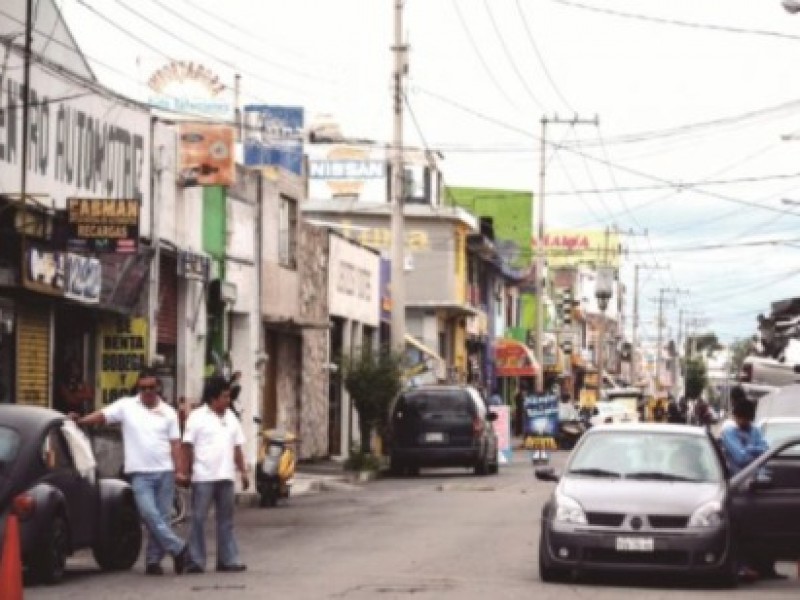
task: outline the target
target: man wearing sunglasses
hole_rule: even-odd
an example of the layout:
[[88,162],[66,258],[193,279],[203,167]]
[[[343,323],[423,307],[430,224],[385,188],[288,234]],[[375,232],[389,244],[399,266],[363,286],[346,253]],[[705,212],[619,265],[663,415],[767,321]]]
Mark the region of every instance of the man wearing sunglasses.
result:
[[125,473],[129,478],[140,515],[149,532],[146,554],[146,575],[162,575],[164,572],[160,562],[167,553],[173,556],[175,573],[180,574],[185,570],[188,556],[188,545],[170,528],[169,519],[175,488],[175,473],[180,471],[180,431],[176,411],[159,397],[159,384],[156,372],[151,368],[145,368],[138,375],[135,395],[120,398],[108,406],[83,417],[72,415],[78,425],[99,425],[120,423],[122,429]]

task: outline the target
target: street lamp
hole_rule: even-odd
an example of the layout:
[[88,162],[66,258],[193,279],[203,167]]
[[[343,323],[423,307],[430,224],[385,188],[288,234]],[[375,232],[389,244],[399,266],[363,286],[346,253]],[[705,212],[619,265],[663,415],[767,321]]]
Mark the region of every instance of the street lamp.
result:
[[598,333],[597,352],[598,382],[598,390],[603,390],[603,371],[604,357],[603,355],[605,331],[605,313],[608,307],[609,302],[613,294],[614,280],[614,271],[613,267],[605,266],[597,268],[597,276],[595,288],[595,294],[601,313],[600,329]]

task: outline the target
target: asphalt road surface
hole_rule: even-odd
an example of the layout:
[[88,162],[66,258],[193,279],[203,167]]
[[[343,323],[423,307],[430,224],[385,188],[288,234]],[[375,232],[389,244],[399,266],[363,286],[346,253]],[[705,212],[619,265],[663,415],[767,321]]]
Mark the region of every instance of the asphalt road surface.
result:
[[[538,579],[537,554],[540,507],[554,484],[535,481],[528,452],[517,451],[511,465],[501,467],[499,476],[476,477],[464,470],[424,470],[418,478],[383,479],[360,485],[336,484],[333,489],[292,498],[286,505],[270,509],[238,508],[237,535],[247,572],[238,574],[172,575],[170,561],[165,561],[165,577],[144,577],[142,560],[130,573],[100,573],[87,552],[70,559],[66,581],[56,587],[26,587],[26,599],[179,599],[261,598],[362,600],[367,599],[550,599],[602,599],[721,598],[798,598],[800,585],[795,565],[781,564],[778,568],[792,578],[741,586],[736,590],[722,590],[677,578],[592,578],[569,584],[544,584]],[[557,453],[551,463],[557,467],[564,462],[565,454]],[[209,564],[214,566],[213,539],[209,539]]]

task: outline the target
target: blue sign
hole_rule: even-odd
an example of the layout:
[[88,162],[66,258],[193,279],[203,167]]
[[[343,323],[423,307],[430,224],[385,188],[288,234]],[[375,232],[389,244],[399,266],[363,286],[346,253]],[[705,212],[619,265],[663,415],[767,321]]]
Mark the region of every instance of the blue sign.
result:
[[303,165],[303,143],[304,109],[300,107],[293,107],[262,105],[246,105],[244,109],[245,124],[244,161],[246,166],[255,167],[279,167],[298,175],[302,175]]
[[525,436],[554,438],[558,430],[559,413],[558,400],[557,395],[549,395],[539,396],[531,395],[526,398],[524,402],[524,412],[525,416],[524,425],[524,432]]

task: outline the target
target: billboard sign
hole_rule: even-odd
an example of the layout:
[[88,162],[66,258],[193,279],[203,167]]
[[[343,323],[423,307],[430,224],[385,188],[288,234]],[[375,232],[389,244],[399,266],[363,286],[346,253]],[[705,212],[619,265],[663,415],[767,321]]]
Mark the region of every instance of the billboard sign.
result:
[[280,168],[298,175],[303,174],[303,143],[304,109],[300,107],[261,105],[245,105],[244,110],[245,131],[244,154],[245,165],[249,167],[265,167],[268,174]]
[[234,112],[231,90],[222,81],[219,76],[208,67],[198,62],[186,60],[172,60],[152,71],[147,80],[147,86],[151,93],[147,100],[153,108],[171,112],[189,113],[220,119],[230,119]]
[[234,142],[235,137],[233,128],[226,125],[192,122],[184,122],[179,125],[179,151],[178,184],[183,187],[200,186],[232,186],[235,180]]
[[[544,237],[544,244],[549,268],[555,268],[573,266],[580,264],[603,264],[613,267],[619,267],[621,248],[619,234],[600,230],[584,230],[550,229]],[[537,241],[533,236],[530,247],[535,253]]]
[[28,135],[29,158],[26,185],[26,194],[48,196],[56,210],[64,210],[67,197],[127,198],[144,201],[149,197],[150,171],[150,112],[118,100],[112,95],[99,93],[89,88],[82,88],[73,79],[59,76],[35,62],[31,67],[30,100],[30,127],[26,133],[21,126],[23,60],[15,51],[7,55],[0,99],[3,115],[0,119],[0,190],[8,194],[20,193],[21,189],[21,164],[24,132]]
[[120,318],[115,320],[109,320],[102,324],[100,330],[100,352],[101,364],[99,377],[102,404],[107,405],[121,397],[130,395],[140,370],[146,363],[148,325],[146,318]]
[[74,251],[132,253],[137,252],[139,232],[140,204],[138,200],[128,199],[106,199],[68,198],[67,203],[68,237],[67,244],[68,248]]

